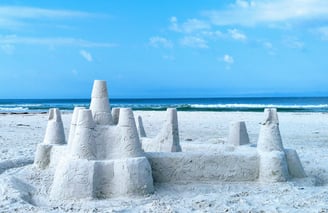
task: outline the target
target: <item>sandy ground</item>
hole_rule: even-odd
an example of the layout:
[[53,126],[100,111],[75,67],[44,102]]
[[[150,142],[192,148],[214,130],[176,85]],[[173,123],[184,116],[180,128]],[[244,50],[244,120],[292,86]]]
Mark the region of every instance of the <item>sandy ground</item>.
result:
[[[320,113],[279,113],[281,133],[285,148],[296,149],[307,174],[308,178],[300,180],[295,179],[285,183],[275,183],[267,184],[255,182],[213,183],[159,184],[155,185],[156,189],[154,194],[144,197],[135,198],[123,197],[112,199],[96,201],[83,201],[55,203],[49,202],[46,197],[31,198],[28,191],[29,187],[18,180],[8,178],[22,170],[31,168],[30,166],[8,169],[7,165],[16,165],[19,160],[26,163],[30,163],[34,156],[36,145],[42,142],[47,122],[47,114],[0,115],[0,212],[12,212],[16,211],[23,212],[114,212],[328,212],[328,114]],[[178,112],[179,119],[180,139],[181,143],[221,143],[227,139],[229,122],[242,120],[246,122],[251,143],[256,143],[260,127],[259,123],[263,118],[263,113],[247,112]],[[154,112],[136,111],[135,115],[142,115],[146,132],[150,136],[154,136],[158,133],[165,118],[165,112]],[[67,136],[71,116],[70,112],[62,115]],[[199,150],[207,153],[211,150]],[[31,179],[34,174],[30,173]]]

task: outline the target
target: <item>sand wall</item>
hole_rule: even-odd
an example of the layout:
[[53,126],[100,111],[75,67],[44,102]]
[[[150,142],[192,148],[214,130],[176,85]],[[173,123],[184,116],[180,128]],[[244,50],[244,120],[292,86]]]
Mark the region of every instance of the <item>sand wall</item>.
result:
[[204,181],[253,181],[258,178],[259,170],[259,158],[256,151],[243,154],[239,152],[226,152],[221,154],[209,153],[201,153],[191,152],[185,153],[181,152],[177,153],[163,153],[165,152],[157,153],[154,152],[150,153],[145,153],[151,165],[154,182],[165,182]]

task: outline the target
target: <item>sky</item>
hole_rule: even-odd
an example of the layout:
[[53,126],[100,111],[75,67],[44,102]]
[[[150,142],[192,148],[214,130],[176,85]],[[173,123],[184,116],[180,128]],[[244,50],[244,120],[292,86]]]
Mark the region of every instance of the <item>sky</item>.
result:
[[328,96],[328,0],[322,0],[178,0],[155,1],[141,0],[58,0],[54,1],[34,0],[0,0],[0,99],[17,98],[90,98],[93,80],[98,79],[107,81],[110,98],[151,98],[208,97],[247,97],[270,96]]

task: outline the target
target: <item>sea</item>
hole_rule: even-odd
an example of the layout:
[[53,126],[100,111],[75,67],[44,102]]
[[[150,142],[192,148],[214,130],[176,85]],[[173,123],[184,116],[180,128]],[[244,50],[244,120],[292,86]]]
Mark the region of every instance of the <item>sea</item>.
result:
[[[271,107],[277,108],[279,112],[328,112],[328,97],[259,97],[251,98],[247,97],[235,98],[157,98],[153,99],[149,98],[143,99],[109,99],[111,107],[126,107],[131,108],[134,110],[165,110],[170,107],[177,108],[178,111],[235,111],[260,112],[264,110],[264,108]],[[75,106],[80,106],[89,107],[90,99],[0,99],[0,113],[45,113],[51,108],[58,108],[63,111],[72,111]]]

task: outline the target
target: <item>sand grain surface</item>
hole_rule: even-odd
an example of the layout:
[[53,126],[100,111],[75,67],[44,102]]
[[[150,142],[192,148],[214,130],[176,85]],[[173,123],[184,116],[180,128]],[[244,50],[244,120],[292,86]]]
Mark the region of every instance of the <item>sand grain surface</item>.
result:
[[[148,196],[135,198],[123,197],[111,199],[94,201],[67,201],[59,202],[49,201],[44,195],[50,187],[45,185],[51,182],[51,177],[41,176],[29,165],[21,167],[21,166],[32,162],[37,144],[42,142],[47,122],[47,114],[0,115],[0,212],[141,212],[328,212],[328,114],[322,113],[279,113],[281,133],[285,148],[296,149],[306,172],[309,177],[304,179],[297,180],[295,179],[285,183],[273,183],[243,182],[164,184],[155,184],[155,193]],[[246,121],[248,131],[251,143],[256,144],[261,122],[263,118],[263,113],[247,112],[178,112],[181,144],[187,143],[198,144],[212,144],[223,143],[227,138],[230,121]],[[166,112],[136,111],[135,116],[142,115],[145,129],[148,136],[154,136],[159,133]],[[23,178],[41,186],[37,192],[28,183],[12,177],[24,170],[28,171]],[[65,112],[62,116],[67,138],[71,114]],[[202,150],[206,153],[210,150]]]

